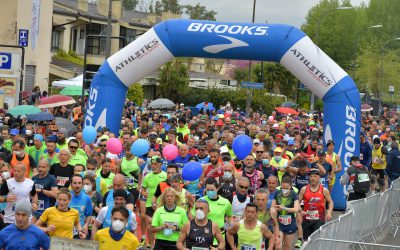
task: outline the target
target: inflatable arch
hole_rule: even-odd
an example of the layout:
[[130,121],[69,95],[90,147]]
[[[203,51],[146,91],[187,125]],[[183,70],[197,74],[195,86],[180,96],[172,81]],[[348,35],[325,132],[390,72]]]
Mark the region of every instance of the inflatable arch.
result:
[[[176,57],[196,57],[236,59],[279,62],[293,74],[324,102],[324,140],[334,139],[335,145],[335,151],[341,157],[343,168],[348,167],[351,155],[359,155],[360,113],[361,104],[359,92],[355,84],[348,74],[312,42],[310,38],[297,28],[288,25],[276,24],[227,23],[192,20],[170,20],[158,24],[130,44],[107,59],[96,74],[91,85],[85,120],[85,126],[93,125],[96,129],[107,126],[111,131],[118,132],[125,98],[129,86],[156,70],[165,63]],[[343,187],[337,179],[334,189],[333,196],[336,209],[346,209],[346,200]],[[336,176],[343,175],[343,171]]]

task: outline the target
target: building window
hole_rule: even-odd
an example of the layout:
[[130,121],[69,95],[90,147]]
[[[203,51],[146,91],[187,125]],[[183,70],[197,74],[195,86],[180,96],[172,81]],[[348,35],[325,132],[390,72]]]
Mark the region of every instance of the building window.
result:
[[136,39],[136,36],[137,30],[133,29],[131,29],[124,27],[121,26],[120,29],[120,36],[126,38],[126,41],[125,41],[122,39],[120,39],[119,43],[119,47],[120,49],[124,47]]
[[59,45],[60,41],[61,31],[59,30],[53,30],[52,35],[51,47],[51,51],[57,51],[59,49]]
[[105,54],[106,44],[105,36],[106,32],[106,25],[104,25],[93,23],[91,23],[86,25],[86,34],[89,35],[104,35],[104,39],[103,37],[88,37],[87,40],[87,52],[88,54],[99,55],[103,55]]

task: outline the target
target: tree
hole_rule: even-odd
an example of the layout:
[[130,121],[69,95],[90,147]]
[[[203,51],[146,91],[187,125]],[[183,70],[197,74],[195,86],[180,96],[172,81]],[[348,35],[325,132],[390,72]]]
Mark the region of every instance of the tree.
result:
[[216,17],[217,12],[210,10],[212,11],[208,11],[205,6],[201,6],[198,2],[195,6],[189,5],[185,5],[184,8],[185,9],[184,13],[188,15],[190,19],[203,20],[209,20],[214,21],[216,20],[215,15]]
[[177,101],[179,95],[183,95],[185,94],[190,81],[188,69],[184,63],[182,59],[176,59],[171,62],[166,63],[161,69],[159,75],[159,79],[161,92],[161,96],[165,98],[171,99],[173,101]]
[[143,101],[144,97],[144,94],[142,86],[140,83],[136,83],[132,85],[131,85],[129,89],[128,88],[127,98],[131,101],[135,102],[137,105],[141,105]]
[[122,6],[127,10],[131,10],[135,9],[138,2],[138,0],[123,0],[122,2]]
[[179,3],[179,0],[162,0],[162,4],[163,12],[170,12],[174,14],[181,14],[182,12],[182,7]]
[[155,13],[153,3],[153,1],[151,1],[149,5],[149,12],[150,14],[154,14]]
[[154,10],[157,16],[161,16],[163,11],[163,6],[161,2],[157,0],[155,3],[155,5]]

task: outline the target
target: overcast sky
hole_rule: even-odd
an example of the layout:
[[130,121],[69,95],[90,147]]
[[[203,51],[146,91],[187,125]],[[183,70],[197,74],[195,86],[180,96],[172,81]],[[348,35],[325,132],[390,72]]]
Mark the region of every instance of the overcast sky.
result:
[[[257,0],[256,5],[256,13],[255,18],[256,22],[264,22],[268,19],[268,23],[280,23],[292,25],[299,27],[305,22],[305,17],[309,9],[313,6],[317,4],[320,0]],[[190,4],[194,5],[198,3],[204,6],[209,10],[213,10],[217,12],[217,21],[238,22],[251,22],[252,16],[253,0],[180,0],[179,4]],[[353,5],[358,5],[363,2],[370,2],[367,0],[351,0]]]

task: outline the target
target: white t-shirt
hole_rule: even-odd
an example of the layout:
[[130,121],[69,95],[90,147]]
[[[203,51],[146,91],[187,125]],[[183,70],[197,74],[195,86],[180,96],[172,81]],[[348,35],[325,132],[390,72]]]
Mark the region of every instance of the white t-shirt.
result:
[[[13,194],[17,196],[17,201],[21,200],[25,200],[30,201],[30,193],[32,190],[34,186],[34,182],[30,179],[26,179],[22,182],[18,182],[14,179],[16,178],[12,178],[7,180],[7,185],[9,192],[8,194]],[[7,202],[7,205],[4,211],[5,211],[4,220],[5,223],[15,223],[15,208],[16,202],[10,203],[12,202]]]
[[[106,206],[102,208],[101,209],[97,217],[96,216],[96,220],[99,224],[103,224],[103,223],[107,214],[108,208],[108,206]],[[135,213],[132,212],[131,215],[131,220],[129,222],[131,230],[131,232],[135,231],[137,227],[137,222]]]

